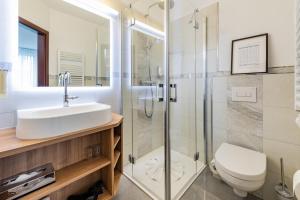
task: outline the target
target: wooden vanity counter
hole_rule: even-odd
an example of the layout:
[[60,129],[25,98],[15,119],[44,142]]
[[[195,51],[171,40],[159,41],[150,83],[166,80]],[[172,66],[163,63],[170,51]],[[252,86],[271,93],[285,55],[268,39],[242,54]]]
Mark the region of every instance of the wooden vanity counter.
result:
[[[103,199],[107,200],[111,199],[116,195],[123,170],[123,134],[122,129],[123,117],[113,113],[113,119],[111,122],[101,126],[74,132],[57,137],[39,140],[21,140],[17,138],[15,129],[10,129],[0,130],[0,180],[47,163],[52,163],[56,171],[56,182],[20,198],[26,200],[37,200],[50,195],[51,199],[60,200],[66,199],[72,194],[76,194],[84,192],[92,185],[101,179],[105,186],[105,190],[103,194],[99,196],[99,200]],[[88,159],[87,149],[94,145],[100,145],[100,156]]]

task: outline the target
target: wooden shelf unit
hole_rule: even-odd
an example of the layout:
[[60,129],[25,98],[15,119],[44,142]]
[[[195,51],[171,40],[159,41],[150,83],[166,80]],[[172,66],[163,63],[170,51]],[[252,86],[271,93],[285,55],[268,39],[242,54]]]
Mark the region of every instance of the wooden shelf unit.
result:
[[114,193],[112,194],[116,195],[118,190],[119,190],[119,187],[121,179],[121,175],[123,172],[123,135],[123,131],[122,124],[119,126],[114,128],[114,138],[121,138],[118,140],[113,140],[115,141],[114,150],[114,172],[113,170],[114,176]]
[[[63,136],[42,140],[20,140],[15,137],[15,129],[9,129],[0,131],[0,180],[47,163],[52,163],[56,172],[56,182],[35,191],[21,198],[23,200],[37,200],[50,195],[51,200],[63,200],[73,194],[78,194],[86,191],[91,186],[101,179],[104,183],[105,189],[104,193],[97,198],[100,200],[111,200],[117,193],[122,172],[122,159],[123,154],[122,149],[123,140],[122,133],[122,127],[123,117],[113,113],[113,121],[102,126],[66,134]],[[95,144],[100,145],[101,157],[87,159],[87,149]],[[117,160],[115,157],[115,152],[117,152]]]
[[[121,173],[119,170],[115,170],[114,173],[114,188],[117,188],[118,189],[119,187],[122,174]],[[118,190],[116,190],[114,191],[114,195],[116,195]]]
[[61,169],[56,172],[56,182],[45,187],[41,189],[31,193],[22,198],[22,200],[38,200],[46,196],[67,186],[72,183],[77,181],[84,177],[93,173],[111,164],[111,163],[107,158],[101,157],[99,158],[80,162]]
[[99,195],[98,200],[110,200],[114,197],[110,194],[109,193],[106,189],[103,193],[104,194]]
[[121,155],[121,152],[117,150],[115,150],[114,153],[114,164],[113,162],[114,169],[116,167],[117,163],[118,162]]
[[114,149],[115,149],[119,142],[121,138],[120,136],[114,136]]

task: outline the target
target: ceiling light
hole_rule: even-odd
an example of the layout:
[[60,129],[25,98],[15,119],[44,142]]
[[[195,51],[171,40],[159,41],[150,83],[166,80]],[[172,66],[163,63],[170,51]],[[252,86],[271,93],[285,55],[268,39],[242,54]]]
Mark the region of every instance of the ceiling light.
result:
[[106,18],[114,17],[118,15],[119,13],[119,12],[108,6],[96,0],[62,0],[68,3],[78,7],[95,14]]

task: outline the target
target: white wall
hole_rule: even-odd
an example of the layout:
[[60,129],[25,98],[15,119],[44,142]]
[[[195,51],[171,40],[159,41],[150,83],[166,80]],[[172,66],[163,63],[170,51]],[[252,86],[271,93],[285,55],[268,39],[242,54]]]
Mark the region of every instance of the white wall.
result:
[[[7,96],[3,98],[0,98],[0,129],[3,128],[14,127],[16,124],[16,110],[20,109],[36,107],[62,105],[63,89],[61,88],[55,88],[51,89],[39,88],[28,91],[17,91],[12,88],[12,80],[10,77],[9,84],[9,92]],[[0,41],[1,46],[0,53],[0,61],[12,62],[14,70],[19,66],[14,62],[17,60],[18,32],[18,0],[2,0],[0,3],[0,30],[6,30],[0,32]],[[119,39],[115,39],[114,49],[116,50],[115,55],[114,63],[112,63],[114,76],[111,87],[107,88],[87,88],[81,89],[72,88],[69,92],[73,95],[79,96],[80,100],[73,101],[70,103],[91,102],[91,101],[104,103],[112,105],[113,111],[116,112],[120,112],[120,101],[121,97],[120,86],[120,54],[118,50],[120,49]],[[114,33],[113,37],[119,38],[118,20],[115,20],[114,27]],[[8,74],[11,78],[12,73]]]
[[45,1],[33,0],[18,0],[19,4],[19,10],[18,8],[19,13],[19,17],[20,16],[37,25],[41,27],[46,30],[49,30],[49,21],[50,11],[48,7],[44,2]]
[[[284,158],[286,170],[285,177],[290,190],[292,187],[292,177],[294,172],[300,168],[299,156],[300,148],[300,130],[294,123],[297,113],[294,109],[294,75],[289,69],[284,74],[268,74],[214,77],[213,80],[213,109],[214,117],[213,122],[214,150],[216,150],[222,142],[226,142],[237,144],[258,150],[265,153],[268,159],[267,168],[267,176],[265,185],[257,194],[267,200],[272,199],[276,199],[276,194],[273,187],[280,182],[280,172],[279,161],[281,157]],[[269,33],[269,67],[282,67],[295,65],[295,0],[219,0],[219,71],[230,71],[231,49],[231,40],[264,33]],[[258,100],[256,104],[249,103],[248,106],[240,102],[232,102],[230,94],[233,82],[237,87],[244,86],[253,86],[258,88]],[[229,116],[228,113],[234,113],[229,110],[238,104],[238,109],[234,110],[235,116]],[[256,112],[255,124],[250,118]],[[233,127],[238,133],[233,133]],[[258,126],[251,129],[254,125]]]
[[220,52],[219,69],[222,71],[229,71],[230,67],[231,50],[231,42],[232,40],[254,35],[265,33],[270,33],[269,54],[269,67],[288,66],[293,66],[295,62],[295,28],[294,24],[295,14],[294,15],[295,4],[295,0],[284,0],[286,1],[278,0],[219,0],[220,6],[220,15],[219,19],[220,25],[220,44],[219,42]]
[[11,2],[7,0],[3,1],[0,1],[0,25],[1,29],[0,34],[0,62],[13,62],[16,55],[17,46],[18,42],[18,32],[12,32],[14,31],[18,28],[18,24],[16,20],[14,19],[17,17],[18,11],[19,10],[15,9],[18,5],[18,1],[11,1]]

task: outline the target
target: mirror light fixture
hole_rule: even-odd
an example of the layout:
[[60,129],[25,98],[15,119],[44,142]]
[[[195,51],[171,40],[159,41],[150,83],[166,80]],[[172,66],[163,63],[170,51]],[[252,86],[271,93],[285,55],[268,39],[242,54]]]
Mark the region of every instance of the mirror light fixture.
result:
[[129,20],[129,27],[130,25],[131,29],[136,30],[138,31],[146,34],[161,40],[164,40],[165,36],[164,32],[157,29],[149,25],[137,20],[134,18],[133,18]]
[[115,17],[119,15],[119,12],[108,6],[96,0],[62,0],[68,3],[78,7],[95,14],[102,17],[107,18]]

